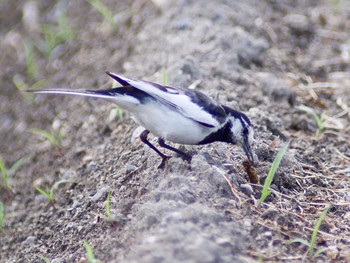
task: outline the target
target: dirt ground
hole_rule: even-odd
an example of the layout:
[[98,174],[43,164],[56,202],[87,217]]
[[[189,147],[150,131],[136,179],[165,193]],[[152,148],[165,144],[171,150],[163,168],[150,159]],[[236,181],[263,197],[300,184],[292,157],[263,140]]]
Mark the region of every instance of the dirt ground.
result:
[[[350,262],[350,5],[347,0],[323,1],[253,1],[211,0],[207,1],[135,0],[116,1],[104,0],[108,12],[95,1],[0,1],[0,61],[1,65],[0,112],[0,153],[9,174],[8,187],[3,172],[0,182],[0,199],[4,209],[4,219],[0,234],[0,262],[88,262],[84,239],[90,245],[97,260],[108,262]],[[55,88],[100,89],[111,87],[112,83],[105,71],[162,83],[163,71],[167,73],[170,85],[192,86],[228,106],[245,112],[253,122],[256,140],[253,148],[260,161],[256,169],[261,184],[253,184],[242,166],[245,156],[242,149],[222,143],[199,146],[183,146],[194,155],[190,166],[175,155],[164,170],[157,169],[160,159],[152,150],[142,144],[135,134],[137,127],[128,113],[102,101],[60,96],[30,95],[22,90],[36,87]],[[263,204],[257,205],[266,176],[279,149],[291,138],[291,143],[271,185],[272,193]],[[315,241],[315,255],[309,254],[307,245],[290,240],[298,238],[310,242],[316,222],[328,206],[329,210],[322,222]],[[54,200],[50,202],[34,188],[39,187],[46,190],[52,187]],[[53,142],[35,133],[32,129],[40,129],[56,135]],[[309,106],[320,118],[319,126],[311,114],[300,109],[300,105]],[[106,213],[106,201],[110,192],[110,217]]]

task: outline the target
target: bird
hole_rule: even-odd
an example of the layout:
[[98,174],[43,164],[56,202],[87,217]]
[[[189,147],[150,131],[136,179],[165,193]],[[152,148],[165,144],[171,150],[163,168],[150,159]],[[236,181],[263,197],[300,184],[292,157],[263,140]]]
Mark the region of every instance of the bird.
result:
[[254,139],[254,130],[248,117],[243,113],[221,104],[198,90],[191,89],[184,87],[177,87],[165,85],[143,80],[138,80],[130,78],[107,71],[106,74],[118,82],[121,86],[105,90],[53,89],[29,90],[27,91],[39,94],[56,94],[75,95],[88,97],[99,98],[112,102],[116,104],[123,109],[130,112],[132,118],[136,123],[144,128],[140,135],[141,141],[152,149],[161,157],[162,161],[158,168],[164,168],[170,156],[164,154],[148,140],[149,132],[157,137],[159,146],[179,154],[184,159],[190,163],[192,156],[177,148],[171,146],[165,142],[169,142],[185,145],[200,145],[209,144],[215,142],[223,142],[242,147],[250,163],[254,165],[258,162],[253,154],[252,146]]

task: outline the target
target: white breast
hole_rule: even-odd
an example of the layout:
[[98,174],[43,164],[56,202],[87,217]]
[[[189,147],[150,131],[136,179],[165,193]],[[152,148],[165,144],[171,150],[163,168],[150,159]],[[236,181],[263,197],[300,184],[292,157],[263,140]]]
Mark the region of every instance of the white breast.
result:
[[218,130],[215,128],[209,128],[199,124],[196,122],[186,117],[180,113],[160,103],[151,100],[150,103],[144,104],[140,104],[133,108],[131,112],[136,122],[148,130],[154,135],[168,141],[181,144],[187,144],[191,145],[196,144],[201,141],[212,132]]

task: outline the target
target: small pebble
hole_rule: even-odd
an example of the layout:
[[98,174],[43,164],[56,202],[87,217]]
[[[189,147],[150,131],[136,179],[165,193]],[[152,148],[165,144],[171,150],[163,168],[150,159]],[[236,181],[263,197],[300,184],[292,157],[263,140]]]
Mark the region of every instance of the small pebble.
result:
[[52,260],[51,263],[62,263],[65,261],[61,258],[56,258]]
[[137,168],[135,165],[128,163],[125,165],[126,173],[127,174],[128,174],[136,170]]
[[80,202],[76,200],[74,200],[73,204],[66,210],[71,211],[77,208],[77,207],[81,207],[81,202]]
[[63,172],[62,180],[70,180],[72,179],[76,176],[76,172],[73,170],[67,170]]
[[34,244],[34,243],[36,239],[36,237],[34,236],[29,236],[26,238],[27,239],[22,242],[25,244]]
[[66,226],[66,229],[73,229],[77,227],[77,224],[73,222],[69,222]]
[[176,29],[179,30],[184,30],[190,27],[191,26],[191,22],[186,20],[185,20],[178,22],[176,25]]
[[35,196],[35,200],[40,203],[42,203],[47,202],[47,198],[43,195],[41,194],[39,194]]
[[94,202],[95,202],[99,200],[102,196],[106,196],[105,195],[108,190],[108,187],[104,187],[100,189],[89,199]]
[[254,193],[253,189],[252,189],[251,185],[246,183],[247,184],[241,184],[240,186],[242,191],[247,194],[250,195]]

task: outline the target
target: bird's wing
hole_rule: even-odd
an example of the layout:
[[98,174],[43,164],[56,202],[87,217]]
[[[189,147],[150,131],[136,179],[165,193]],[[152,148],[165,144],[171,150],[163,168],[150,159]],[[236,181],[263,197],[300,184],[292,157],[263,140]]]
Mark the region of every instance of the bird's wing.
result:
[[146,81],[135,80],[108,72],[107,74],[124,86],[129,85],[148,94],[168,106],[175,109],[185,116],[204,126],[211,128],[218,127],[225,121],[226,113],[222,106],[214,100],[208,97],[202,93],[197,91],[183,88],[176,88]]

